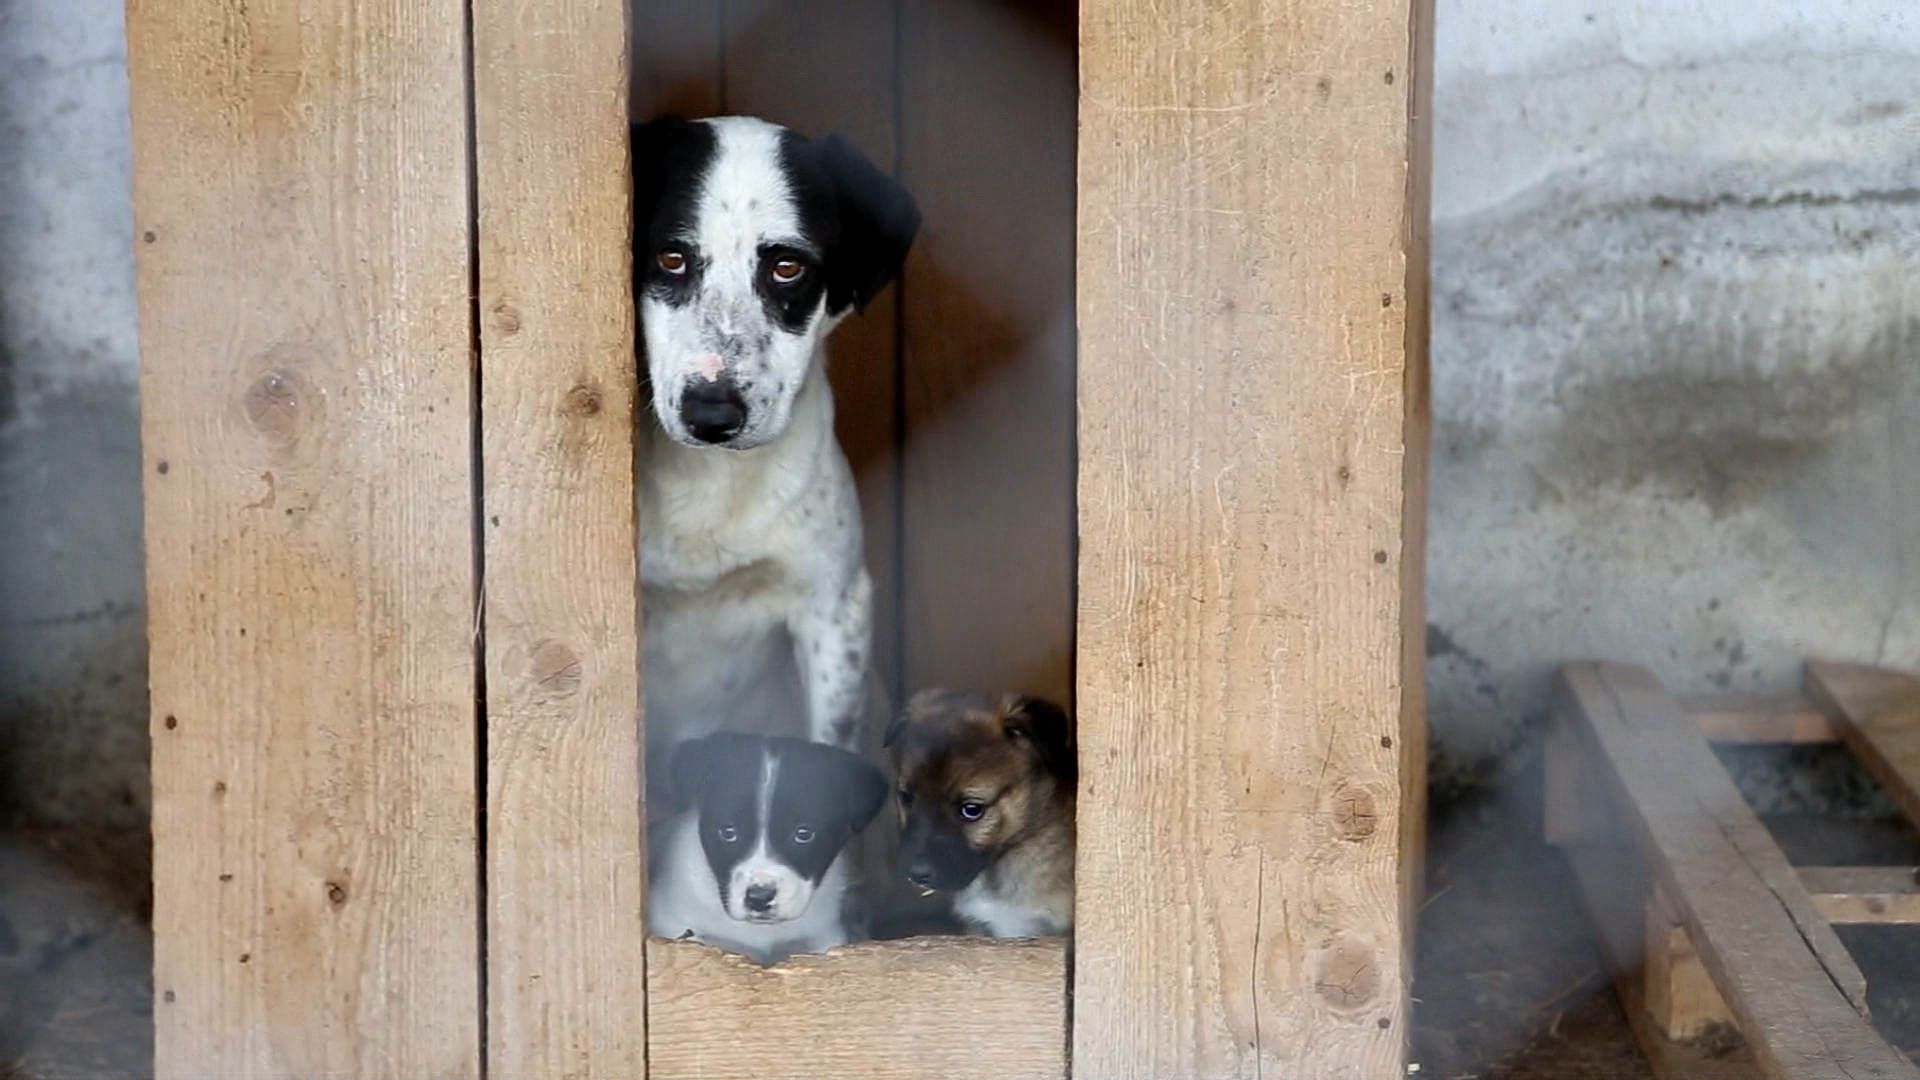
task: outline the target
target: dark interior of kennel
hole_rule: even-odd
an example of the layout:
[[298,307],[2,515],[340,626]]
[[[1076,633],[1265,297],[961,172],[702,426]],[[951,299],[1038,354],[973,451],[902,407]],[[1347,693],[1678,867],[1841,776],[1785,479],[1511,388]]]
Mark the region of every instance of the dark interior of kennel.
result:
[[892,701],[929,685],[1019,689],[1069,703],[1072,689],[1075,428],[1073,313],[1077,8],[1072,3],[940,3],[923,0],[684,0],[632,5],[632,116],[754,114],[814,137],[837,132],[912,190],[924,219],[901,282],[835,332],[828,345],[839,436],[861,488],[868,567],[875,581],[875,664]]

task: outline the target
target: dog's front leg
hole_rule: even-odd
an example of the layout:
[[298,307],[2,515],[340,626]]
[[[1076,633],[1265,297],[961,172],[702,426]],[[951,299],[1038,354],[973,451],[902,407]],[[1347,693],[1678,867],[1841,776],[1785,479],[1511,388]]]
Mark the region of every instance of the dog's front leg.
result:
[[855,749],[867,672],[870,663],[872,586],[869,576],[862,567],[841,591],[813,593],[789,621],[798,670],[806,687],[809,711],[809,737],[814,741],[851,749]]

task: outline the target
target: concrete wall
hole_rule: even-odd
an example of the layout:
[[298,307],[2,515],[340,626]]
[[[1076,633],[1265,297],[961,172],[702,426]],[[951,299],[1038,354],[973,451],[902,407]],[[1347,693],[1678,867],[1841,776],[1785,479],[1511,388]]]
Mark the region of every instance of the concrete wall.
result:
[[14,0],[0,4],[0,813],[23,810],[54,822],[134,830],[143,828],[147,808],[144,639],[138,428],[125,61],[120,0]]
[[[1546,671],[1563,657],[1601,656],[1648,662],[1677,687],[1787,688],[1807,653],[1920,666],[1920,18],[1910,0],[1439,1],[1435,213],[1435,444],[1429,636],[1438,781],[1453,785],[1520,749],[1543,708]],[[140,518],[125,91],[119,0],[17,0],[0,6],[0,806],[59,821],[138,828],[146,807]]]
[[1920,9],[1909,0],[1665,0],[1438,0],[1434,254],[1434,408],[1429,649],[1439,781],[1455,782],[1515,749],[1544,709],[1547,670],[1564,657],[1603,657],[1647,663],[1678,689],[1790,690],[1807,654],[1920,666]]

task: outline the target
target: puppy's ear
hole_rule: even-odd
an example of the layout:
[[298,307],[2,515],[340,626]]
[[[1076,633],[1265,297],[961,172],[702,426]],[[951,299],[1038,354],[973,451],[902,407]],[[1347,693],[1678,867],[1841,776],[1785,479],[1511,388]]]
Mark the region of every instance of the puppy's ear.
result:
[[883,735],[883,749],[891,748],[905,728],[908,721],[908,711],[903,709],[896,713],[889,723]]
[[906,188],[877,168],[841,137],[830,135],[814,141],[816,160],[834,189],[840,221],[840,237],[826,254],[829,314],[838,315],[850,309],[858,311],[899,274],[920,225],[920,211]]
[[843,752],[840,762],[842,792],[849,825],[849,836],[856,836],[868,826],[886,803],[889,793],[889,786],[885,775],[865,758],[850,752]]
[[1048,771],[1068,781],[1077,779],[1077,748],[1073,721],[1061,707],[1047,700],[1031,696],[1011,695],[1003,707],[1002,730],[1009,739],[1026,742],[1034,747]]
[[668,114],[644,123],[630,122],[630,158],[632,174],[633,227],[636,245],[644,249],[646,245],[646,232],[661,199],[671,153],[686,137],[692,124],[678,115]]

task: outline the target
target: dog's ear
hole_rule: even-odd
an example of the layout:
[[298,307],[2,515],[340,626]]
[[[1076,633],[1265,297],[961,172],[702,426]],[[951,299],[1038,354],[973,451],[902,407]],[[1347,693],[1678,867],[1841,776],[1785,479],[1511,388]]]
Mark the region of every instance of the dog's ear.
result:
[[1003,707],[1002,730],[1008,738],[1028,743],[1034,747],[1048,771],[1069,781],[1077,779],[1077,748],[1073,721],[1061,707],[1049,701],[1031,696],[1011,695]]
[[859,310],[899,274],[920,225],[920,211],[903,185],[874,166],[857,149],[835,134],[814,141],[816,159],[834,190],[840,222],[839,237],[826,254],[828,313],[835,315]]
[[884,732],[882,745],[883,749],[890,749],[904,730],[907,724],[909,716],[907,709],[902,709],[894,715]]
[[845,751],[841,766],[843,773],[841,785],[849,826],[849,836],[856,836],[869,825],[886,803],[889,793],[889,786],[886,776],[876,766],[860,755]]
[[692,124],[678,115],[668,114],[643,123],[630,121],[630,154],[632,190],[633,227],[636,246],[644,249],[646,232],[662,197],[671,152],[683,141]]

